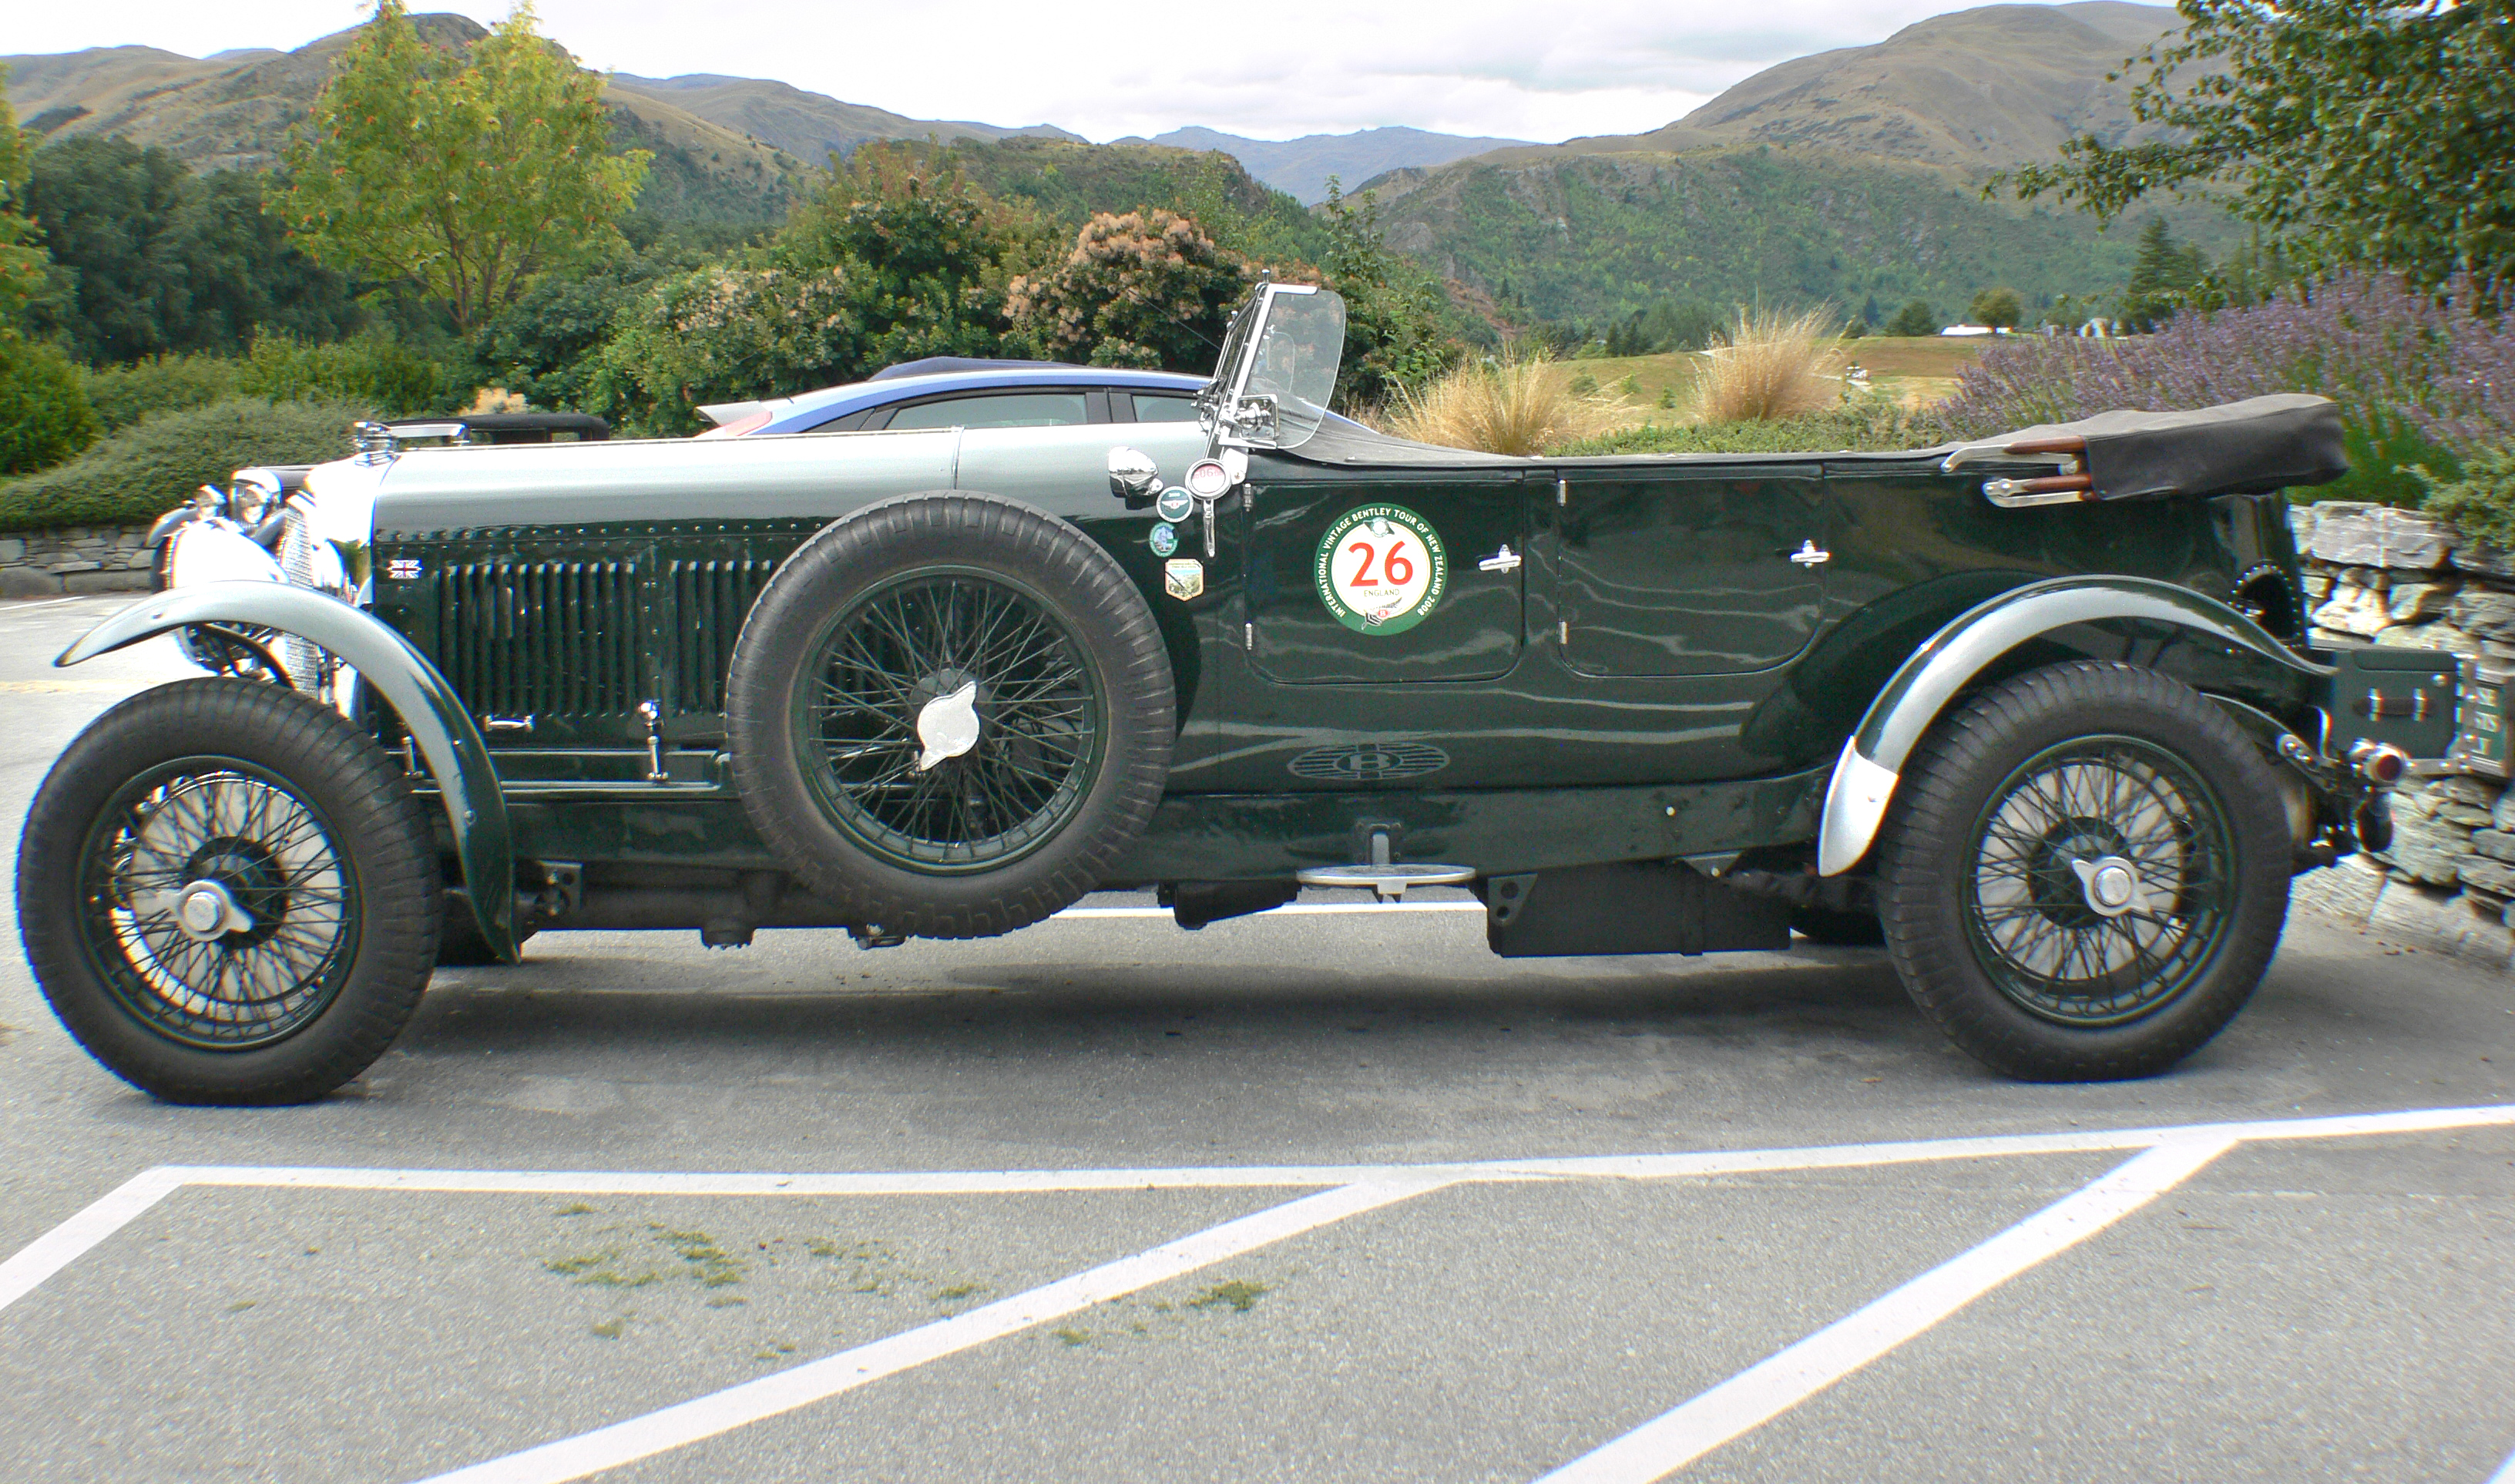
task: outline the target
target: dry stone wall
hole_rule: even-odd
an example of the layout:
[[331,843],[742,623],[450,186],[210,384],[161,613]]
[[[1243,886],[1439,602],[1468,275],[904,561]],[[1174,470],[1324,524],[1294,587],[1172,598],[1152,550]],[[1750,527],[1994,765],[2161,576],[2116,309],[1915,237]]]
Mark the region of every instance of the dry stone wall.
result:
[[[2324,648],[2358,644],[2427,649],[2515,663],[2515,558],[2465,540],[2450,525],[2416,514],[2378,506],[2333,502],[2291,510],[2314,640]],[[2407,782],[2390,800],[2395,835],[2390,848],[2299,881],[2298,899],[2363,924],[2386,937],[2508,967],[2515,948],[2515,795],[2492,780],[2463,774]]]
[[0,535],[0,599],[122,591],[146,591],[153,585],[152,555],[144,544],[148,526],[98,526]]

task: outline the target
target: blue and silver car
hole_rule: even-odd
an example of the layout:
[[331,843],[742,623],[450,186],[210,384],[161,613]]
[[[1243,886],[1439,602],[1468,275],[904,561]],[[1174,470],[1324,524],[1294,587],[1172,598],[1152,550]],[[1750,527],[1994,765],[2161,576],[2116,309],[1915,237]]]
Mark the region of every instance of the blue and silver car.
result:
[[698,410],[715,426],[701,437],[949,428],[1036,428],[1196,422],[1194,397],[1206,378],[1168,372],[1082,366],[1062,363],[934,357],[890,366],[864,381],[778,398],[703,406]]

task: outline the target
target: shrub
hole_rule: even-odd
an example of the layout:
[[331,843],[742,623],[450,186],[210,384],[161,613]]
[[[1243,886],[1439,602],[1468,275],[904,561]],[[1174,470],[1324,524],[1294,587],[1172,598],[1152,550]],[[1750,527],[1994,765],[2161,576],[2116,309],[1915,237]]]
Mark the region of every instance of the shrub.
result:
[[1981,291],[1973,299],[1967,310],[1972,322],[1997,329],[2014,327],[2024,316],[2023,303],[2017,291],[2003,286]]
[[1694,384],[1695,421],[1712,423],[1792,417],[1816,410],[1839,398],[1840,389],[1827,377],[1839,369],[1841,354],[1832,312],[1820,309],[1786,318],[1777,311],[1740,309],[1731,331],[1709,352],[1710,362]]
[[2257,306],[2179,314],[2157,334],[2124,340],[2029,339],[1995,344],[1959,375],[1956,392],[1940,410],[1950,433],[1969,437],[2118,408],[2176,411],[2286,391],[2318,392],[2340,403],[2354,472],[2344,481],[2318,489],[2316,498],[2413,503],[2426,488],[2412,470],[2427,465],[2452,479],[2463,458],[2515,439],[2515,325],[2475,312],[2468,284],[2452,283],[2442,299],[2408,290],[2398,278],[2352,274],[2306,286]]
[[1245,257],[1216,245],[1191,219],[1153,209],[1125,215],[1096,214],[1079,230],[1072,251],[1053,269],[1013,277],[1005,298],[1009,318],[1051,358],[1188,372],[1209,370],[1234,309],[1258,271]]
[[180,504],[203,483],[224,484],[235,469],[262,464],[310,464],[343,457],[350,451],[349,426],[375,413],[369,404],[338,400],[275,402],[238,396],[207,406],[157,414],[94,445],[66,464],[0,485],[0,531],[150,521]]
[[385,417],[444,412],[470,397],[473,388],[449,388],[446,368],[382,336],[365,336],[321,346],[268,333],[257,336],[239,373],[237,392],[271,401],[332,399],[354,401],[380,410]]
[[204,405],[237,395],[243,364],[239,359],[204,354],[151,356],[129,364],[81,372],[86,393],[106,433],[136,424],[148,414]]
[[76,454],[94,440],[100,431],[97,417],[82,390],[75,366],[55,348],[0,331],[0,475],[41,469]]
[[1557,378],[1552,360],[1542,355],[1493,364],[1468,364],[1418,390],[1398,388],[1386,431],[1416,441],[1510,455],[1533,455],[1557,444],[1594,436],[1630,415],[1629,405],[1616,397],[1575,392],[1570,384]]
[[2515,550],[2515,443],[2478,451],[2464,461],[2459,477],[2442,477],[2421,467],[2413,473],[2428,489],[2422,507],[2430,514],[2453,523],[2466,534],[2503,551]]

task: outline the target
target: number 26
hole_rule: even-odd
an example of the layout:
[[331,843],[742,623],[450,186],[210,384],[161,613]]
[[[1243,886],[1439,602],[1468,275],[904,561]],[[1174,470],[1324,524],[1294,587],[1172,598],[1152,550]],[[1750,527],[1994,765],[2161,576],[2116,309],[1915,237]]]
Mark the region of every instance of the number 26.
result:
[[[1382,565],[1383,580],[1390,585],[1403,586],[1411,583],[1414,569],[1412,561],[1400,555],[1405,544],[1402,538],[1392,543]],[[1355,575],[1347,584],[1352,587],[1374,586],[1370,574],[1376,552],[1370,544],[1356,541],[1346,549],[1348,553],[1359,552],[1363,554],[1363,559]]]

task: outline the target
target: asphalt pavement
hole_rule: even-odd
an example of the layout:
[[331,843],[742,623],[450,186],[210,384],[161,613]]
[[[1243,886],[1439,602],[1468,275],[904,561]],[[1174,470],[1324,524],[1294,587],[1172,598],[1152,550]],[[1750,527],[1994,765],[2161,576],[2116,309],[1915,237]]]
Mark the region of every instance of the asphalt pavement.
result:
[[[319,1106],[247,1111],[170,1108],[115,1082],[58,1028],[14,944],[0,951],[0,1477],[34,1480],[2492,1480],[2515,1447],[2515,994],[2505,980],[2300,915],[2253,1006],[2182,1068],[2150,1081],[2065,1088],[2005,1083],[1945,1045],[1870,952],[1506,962],[1488,955],[1473,905],[1439,892],[1396,910],[1313,895],[1294,910],[1180,932],[1142,898],[1112,893],[1010,938],[864,951],[840,932],[763,931],[750,950],[705,951],[692,934],[543,934],[516,967],[440,972],[411,1028],[365,1079]],[[164,640],[64,672],[49,656],[125,598],[0,604],[0,820],[14,824],[68,737],[125,693],[188,672]]]

